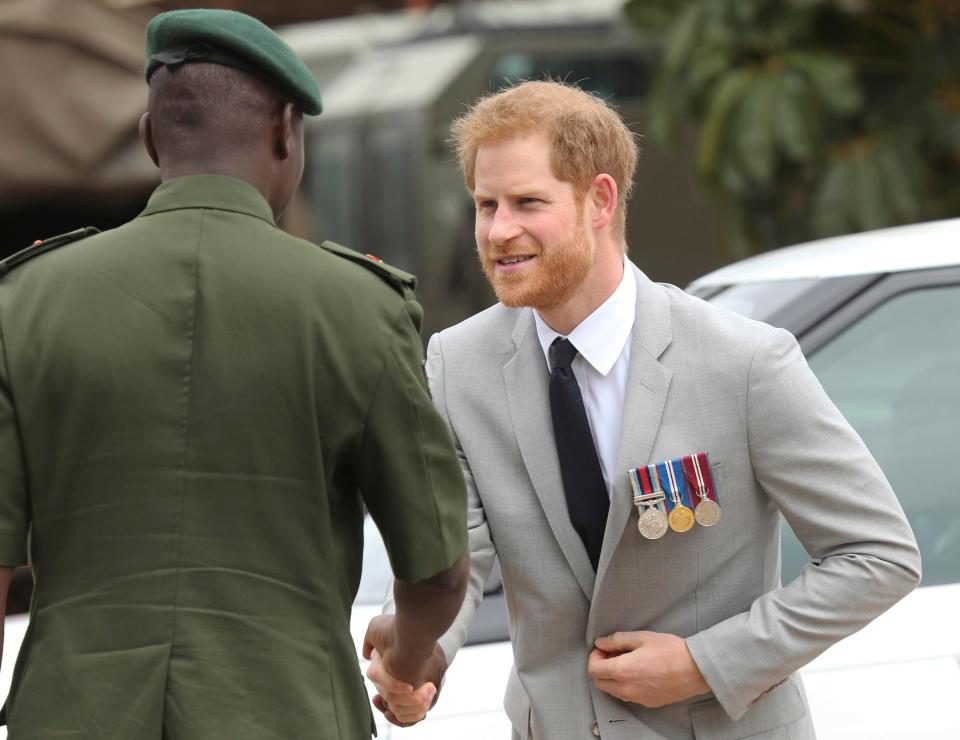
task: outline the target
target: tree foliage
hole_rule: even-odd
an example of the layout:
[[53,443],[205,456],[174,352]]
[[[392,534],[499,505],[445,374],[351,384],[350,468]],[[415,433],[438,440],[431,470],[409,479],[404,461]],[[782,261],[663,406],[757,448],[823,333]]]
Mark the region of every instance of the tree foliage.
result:
[[770,247],[824,236],[960,214],[960,0],[627,0],[627,14],[642,30],[665,39],[664,53],[651,96],[651,134],[658,140],[671,142],[688,123],[697,131],[696,168],[719,200],[727,259]]

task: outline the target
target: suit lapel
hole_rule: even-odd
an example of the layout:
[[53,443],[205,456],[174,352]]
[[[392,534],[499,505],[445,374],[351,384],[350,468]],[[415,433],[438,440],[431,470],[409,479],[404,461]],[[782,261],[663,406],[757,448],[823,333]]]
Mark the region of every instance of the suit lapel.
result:
[[637,285],[637,300],[635,321],[631,342],[631,351],[617,465],[617,476],[612,487],[611,503],[596,580],[599,585],[623,534],[633,508],[632,492],[627,475],[628,470],[648,463],[659,428],[672,375],[671,370],[659,362],[659,358],[671,342],[672,332],[669,300],[662,288],[653,283],[638,269],[629,263],[635,274]]
[[532,311],[528,309],[522,311],[512,336],[518,351],[503,367],[508,406],[523,461],[552,531],[564,555],[588,599],[593,592],[595,575],[582,542],[570,523],[555,446],[549,407],[549,376],[543,352],[537,336]]

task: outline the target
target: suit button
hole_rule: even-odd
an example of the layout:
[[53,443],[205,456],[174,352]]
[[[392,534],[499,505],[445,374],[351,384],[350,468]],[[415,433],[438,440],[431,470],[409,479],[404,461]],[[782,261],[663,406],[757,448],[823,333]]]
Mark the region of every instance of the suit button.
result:
[[597,737],[601,737],[600,732],[597,722],[594,722],[591,729],[593,736]]

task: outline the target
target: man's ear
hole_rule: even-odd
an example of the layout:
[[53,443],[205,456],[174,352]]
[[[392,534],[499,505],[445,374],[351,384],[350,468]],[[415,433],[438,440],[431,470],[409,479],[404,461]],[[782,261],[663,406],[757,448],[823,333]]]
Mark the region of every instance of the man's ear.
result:
[[601,173],[596,176],[591,184],[586,197],[590,207],[590,225],[596,230],[602,229],[610,223],[616,210],[618,198],[618,189],[615,181],[609,174]]
[[141,117],[139,121],[138,128],[139,134],[148,154],[155,166],[159,167],[159,157],[153,140],[152,129],[149,113],[145,112]]
[[287,160],[295,150],[295,146],[299,116],[298,110],[295,103],[287,102],[281,108],[277,115],[275,131],[275,152],[279,160]]

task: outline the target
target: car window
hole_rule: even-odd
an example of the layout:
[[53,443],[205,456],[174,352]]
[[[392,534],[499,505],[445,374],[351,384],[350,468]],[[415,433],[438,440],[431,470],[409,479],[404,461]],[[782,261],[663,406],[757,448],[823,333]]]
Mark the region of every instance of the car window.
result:
[[[923,585],[932,585],[960,581],[960,516],[956,515],[958,486],[955,460],[960,434],[960,285],[915,290],[892,297],[810,356],[810,365],[837,406],[856,429],[878,461],[896,492],[916,535],[923,559]],[[783,575],[785,583],[793,578],[808,558],[790,529],[785,527]]]
[[769,322],[771,317],[786,306],[805,296],[818,286],[819,281],[815,279],[787,280],[737,284],[725,287],[721,292],[693,290],[691,292],[699,297],[707,298],[714,304],[750,318]]

